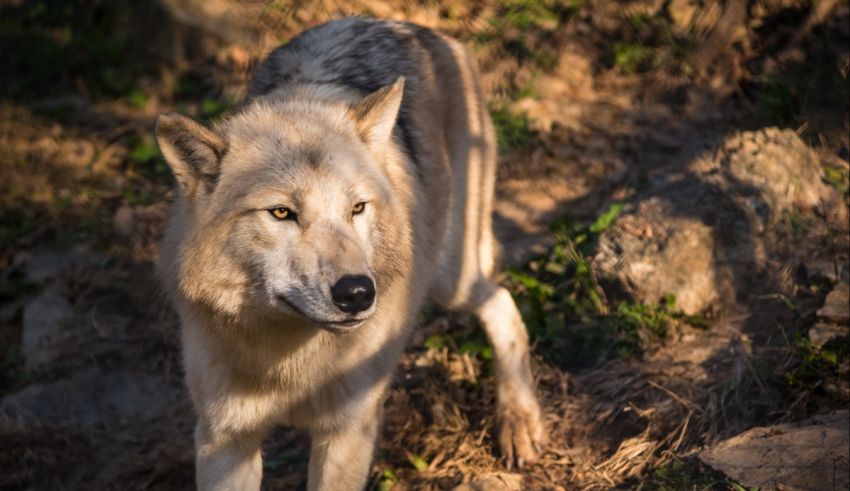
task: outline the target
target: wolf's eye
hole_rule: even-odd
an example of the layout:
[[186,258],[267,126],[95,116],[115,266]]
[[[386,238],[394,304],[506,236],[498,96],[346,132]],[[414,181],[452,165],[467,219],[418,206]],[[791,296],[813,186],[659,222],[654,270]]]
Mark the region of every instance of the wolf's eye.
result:
[[355,204],[353,208],[352,209],[352,215],[358,215],[362,213],[365,209],[366,203],[364,202],[360,202],[356,204]]
[[278,207],[272,208],[268,210],[273,217],[278,220],[296,220],[297,216],[293,211],[285,207]]

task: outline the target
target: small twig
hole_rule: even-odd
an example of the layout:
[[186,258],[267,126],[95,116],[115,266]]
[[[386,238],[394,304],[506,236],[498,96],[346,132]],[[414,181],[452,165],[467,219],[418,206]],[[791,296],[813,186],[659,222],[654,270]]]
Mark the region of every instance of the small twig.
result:
[[767,389],[751,362],[748,355],[745,353],[743,357],[745,363],[755,380],[758,386],[759,386],[763,393],[767,393]]
[[675,444],[671,447],[671,451],[676,452],[681,445],[688,427],[689,426],[689,422],[693,414],[693,411],[690,411],[687,415],[678,438]]
[[430,472],[435,470],[436,469],[438,464],[443,460],[446,454],[446,450],[442,450],[432,459],[428,467],[428,471]]
[[486,435],[487,430],[486,425],[486,421],[482,419],[482,424],[484,427],[481,431],[476,442],[476,446],[480,446],[484,439]]
[[793,414],[792,413],[801,402],[810,395],[810,391],[803,391],[800,395],[786,410],[784,415],[780,418],[779,423],[783,423],[788,422],[792,419]]
[[681,404],[686,408],[695,410],[701,414],[705,413],[699,406],[692,402],[679,396],[670,390],[662,386],[651,380],[647,380],[648,384],[662,391]]
[[789,339],[785,330],[782,324],[778,322],[776,324],[784,338],[786,345],[789,346],[792,344]]

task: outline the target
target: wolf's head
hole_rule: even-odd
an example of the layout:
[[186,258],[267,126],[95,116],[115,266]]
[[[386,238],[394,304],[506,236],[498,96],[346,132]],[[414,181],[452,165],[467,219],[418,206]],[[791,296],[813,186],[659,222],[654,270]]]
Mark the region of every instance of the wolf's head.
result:
[[406,197],[395,189],[406,176],[399,172],[401,156],[391,139],[402,98],[403,78],[396,82],[356,102],[345,103],[300,96],[256,99],[211,130],[179,114],[159,116],[156,132],[158,143],[177,180],[179,195],[163,250],[164,269],[186,298],[226,314],[239,314],[247,310],[295,316],[330,329],[345,330],[358,325],[373,314],[382,288],[387,288],[398,269],[393,249],[408,235],[403,224],[393,224]]

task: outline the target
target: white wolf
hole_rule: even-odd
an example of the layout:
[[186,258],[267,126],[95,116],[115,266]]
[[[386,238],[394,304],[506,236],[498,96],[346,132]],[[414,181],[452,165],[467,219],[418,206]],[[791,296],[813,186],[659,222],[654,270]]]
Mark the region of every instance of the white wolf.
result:
[[285,424],[308,428],[312,436],[308,488],[327,490],[362,489],[366,482],[378,428],[383,394],[421,306],[428,299],[445,308],[476,313],[494,347],[498,388],[499,444],[509,463],[534,460],[545,435],[530,370],[527,333],[510,293],[493,282],[495,245],[491,225],[496,159],[494,133],[472,58],[458,42],[429,30],[406,23],[350,18],[315,27],[273,52],[258,69],[246,102],[210,129],[177,114],[159,116],[156,132],[158,143],[178,182],[178,192],[161,251],[160,271],[180,315],[187,382],[198,417],[196,436],[197,486],[202,489],[259,489],[262,471],[260,444],[272,426]]

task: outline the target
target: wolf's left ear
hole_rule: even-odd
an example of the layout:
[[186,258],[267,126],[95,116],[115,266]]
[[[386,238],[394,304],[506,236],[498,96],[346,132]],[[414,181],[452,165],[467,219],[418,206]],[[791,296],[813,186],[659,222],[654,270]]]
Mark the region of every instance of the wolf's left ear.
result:
[[389,141],[397,119],[403,96],[405,80],[402,75],[392,84],[381,88],[366,97],[353,108],[354,115],[357,122],[358,130],[362,139],[369,144],[380,144]]
[[218,134],[187,117],[176,113],[159,115],[156,125],[156,138],[162,153],[171,168],[181,190],[185,196],[192,197],[199,192],[209,192],[213,187],[219,172],[220,161],[226,149],[226,143]]

